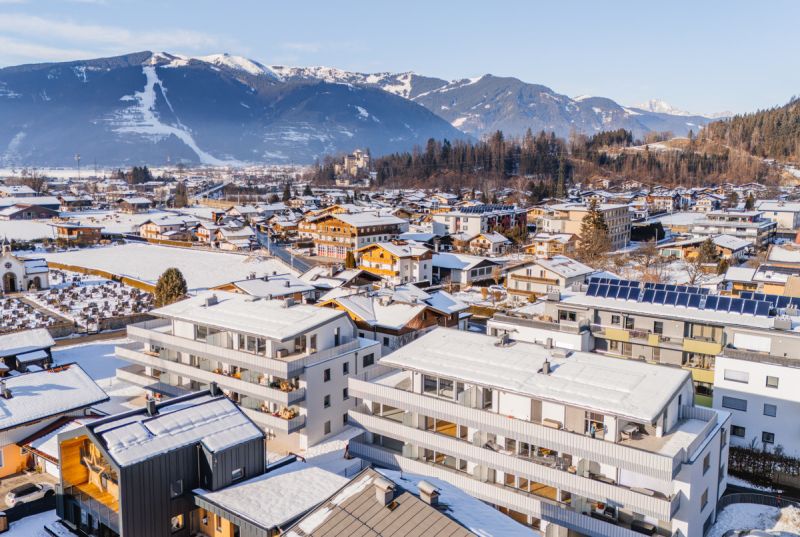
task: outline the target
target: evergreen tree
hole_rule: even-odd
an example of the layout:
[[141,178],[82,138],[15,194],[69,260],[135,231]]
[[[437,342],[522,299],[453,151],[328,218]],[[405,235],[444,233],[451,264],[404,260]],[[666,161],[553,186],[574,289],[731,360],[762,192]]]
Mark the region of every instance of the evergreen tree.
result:
[[590,203],[588,212],[583,218],[581,226],[580,237],[580,241],[578,247],[578,256],[584,262],[590,265],[597,264],[605,254],[611,250],[611,244],[608,227],[603,214],[600,210],[597,200],[593,199]]
[[751,191],[747,196],[745,200],[745,204],[744,208],[748,211],[752,211],[755,207],[755,199]]
[[352,251],[348,250],[346,254],[345,261],[345,268],[349,269],[353,269],[356,268],[356,262],[355,257]]
[[167,268],[157,281],[154,298],[156,307],[162,307],[178,301],[185,297],[188,291],[186,282],[181,272],[176,268]]
[[303,191],[303,195],[306,196],[313,196],[313,193],[309,183],[307,183]]
[[562,200],[565,196],[565,160],[562,155],[559,161],[558,175],[557,178],[556,192],[555,197]]
[[182,208],[188,206],[189,202],[188,195],[188,190],[185,183],[183,181],[179,181],[176,185],[175,190],[173,205],[176,208]]
[[698,262],[702,264],[717,262],[718,256],[717,248],[710,237],[704,240],[699,247],[697,254]]
[[268,201],[268,203],[272,204],[276,203],[280,201],[280,197],[276,194],[272,193],[274,194],[270,194],[267,201]]
[[291,187],[290,186],[288,182],[284,185],[283,195],[282,199],[284,202],[289,201],[292,197]]

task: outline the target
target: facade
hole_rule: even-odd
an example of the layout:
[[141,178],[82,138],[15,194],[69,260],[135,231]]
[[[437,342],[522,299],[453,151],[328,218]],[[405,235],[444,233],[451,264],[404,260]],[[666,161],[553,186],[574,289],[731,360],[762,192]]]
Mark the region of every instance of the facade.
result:
[[360,172],[366,172],[369,170],[370,158],[369,154],[359,149],[357,149],[351,154],[346,155],[341,163],[335,164],[335,175],[348,175],[353,177],[357,176]]
[[364,436],[350,442],[350,452],[381,465],[444,480],[551,536],[569,531],[587,535],[631,537],[642,534],[701,536],[715,520],[717,501],[725,490],[730,416],[727,412],[692,406],[693,389],[690,374],[678,369],[617,360],[588,353],[557,351],[540,346],[440,328],[380,360],[394,371],[371,380],[350,379],[350,391],[361,403],[350,412],[351,422],[365,430]]
[[127,197],[125,198],[121,198],[117,200],[117,207],[123,212],[132,214],[145,212],[151,209],[154,203],[150,199],[142,197]]
[[537,233],[532,238],[530,244],[525,246],[525,253],[539,257],[552,257],[558,255],[563,255],[569,257],[574,256],[578,240],[578,236],[570,233],[563,233],[559,234],[553,233]]
[[52,224],[51,225],[55,231],[55,238],[61,240],[76,244],[92,244],[100,241],[102,237],[102,226],[83,224],[68,222]]
[[0,210],[0,220],[18,220],[45,219],[54,218],[59,216],[59,212],[42,206],[21,204],[17,204]]
[[695,221],[691,226],[691,233],[703,237],[724,234],[747,240],[753,247],[758,248],[766,247],[773,242],[777,226],[774,221],[765,219],[761,211],[713,211],[706,213],[705,219]]
[[465,286],[498,278],[502,267],[501,263],[482,257],[448,252],[434,254],[432,262],[433,266],[433,278],[435,283],[449,283],[460,286]]
[[218,291],[199,295],[153,311],[156,320],[128,326],[128,336],[133,342],[116,348],[117,356],[135,364],[118,370],[118,377],[146,388],[155,394],[173,395],[203,388],[216,381],[226,395],[239,404],[245,414],[267,432],[274,452],[304,449],[340,432],[346,424],[345,415],[355,402],[346,393],[347,376],[374,367],[381,354],[380,344],[357,337],[355,326],[345,312],[295,303],[291,300],[266,300],[241,294]]
[[503,235],[495,231],[488,233],[482,233],[471,239],[468,244],[471,252],[477,255],[485,255],[492,256],[501,255],[507,252],[510,247],[512,242]]
[[177,216],[167,217],[154,220],[147,220],[139,225],[139,233],[141,237],[148,239],[183,241],[191,241],[193,238],[193,228],[198,222],[192,218]]
[[461,207],[455,210],[432,215],[433,222],[445,226],[449,234],[462,233],[474,237],[482,233],[490,233],[494,231],[510,230],[515,228],[524,229],[527,225],[527,211],[510,205],[476,205]]
[[412,282],[430,282],[432,278],[432,252],[425,246],[410,242],[400,241],[378,243],[366,246],[358,250],[359,268],[366,271],[380,276],[385,280],[393,284],[399,285]]
[[[216,386],[211,385],[208,391],[190,394],[161,403],[150,400],[144,408],[95,420],[58,436],[61,477],[56,512],[67,526],[84,534],[108,537],[140,536],[187,537],[197,534],[199,518],[193,491],[198,488],[215,491],[264,473],[266,466],[265,434],[237,406],[222,395]],[[227,524],[228,532],[218,534],[225,537],[238,534]]]
[[800,226],[800,203],[795,202],[773,201],[765,200],[756,202],[756,209],[762,212],[763,218],[770,220],[776,223],[778,232],[788,232],[794,234]]
[[[588,205],[573,203],[552,205],[548,207],[548,213],[540,218],[540,230],[549,233],[568,233],[580,236],[582,222],[589,209]],[[611,242],[611,249],[616,250],[624,248],[630,243],[631,215],[628,206],[619,204],[599,204],[598,208],[603,215],[609,231],[609,238]]]
[[355,252],[361,248],[374,243],[392,241],[401,233],[407,230],[408,222],[393,216],[385,216],[372,212],[360,212],[358,213],[329,213],[305,219],[298,224],[298,231],[301,237],[313,240],[317,255],[338,259],[345,259],[348,252]]
[[589,275],[596,271],[592,268],[568,257],[558,255],[551,258],[543,258],[511,267],[507,270],[505,284],[507,291],[515,300],[529,300],[546,294],[550,292],[559,292],[577,283],[583,283]]
[[0,289],[3,293],[9,293],[22,292],[28,290],[36,290],[49,289],[49,270],[46,260],[42,258],[21,258],[12,253],[8,244],[4,243],[2,247],[2,255],[0,255],[0,273],[2,277]]

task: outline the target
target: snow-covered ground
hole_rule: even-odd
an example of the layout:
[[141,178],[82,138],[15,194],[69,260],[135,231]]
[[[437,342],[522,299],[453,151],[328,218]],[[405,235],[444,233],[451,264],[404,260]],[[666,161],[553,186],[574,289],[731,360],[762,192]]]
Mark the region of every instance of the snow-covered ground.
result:
[[130,233],[138,231],[138,226],[150,219],[158,219],[167,216],[174,216],[174,213],[155,210],[149,212],[134,214],[130,214],[114,211],[82,211],[66,213],[62,213],[62,216],[69,217],[70,220],[79,222],[85,225],[99,225],[103,226],[103,231],[107,233]]
[[781,493],[784,491],[782,490],[758,485],[737,477],[728,474],[727,479],[727,484],[732,485],[748,488],[755,490],[766,492]]
[[9,240],[28,241],[50,238],[54,238],[54,229],[50,226],[51,220],[0,220],[0,237],[5,238]]
[[186,249],[137,243],[53,253],[48,253],[43,256],[49,261],[102,270],[121,276],[126,276],[155,285],[158,278],[167,268],[176,267],[183,273],[190,291],[202,290],[245,278],[252,273],[261,276],[275,272],[282,274],[291,273],[290,268],[282,262],[273,258],[261,257],[255,253],[247,255]]
[[71,320],[80,326],[93,330],[98,330],[98,320],[150,311],[152,307],[152,295],[129,286],[100,277],[55,269],[50,271],[50,289],[42,291],[34,295],[30,295],[30,299],[45,308]]
[[129,341],[125,339],[117,339],[115,340],[103,340],[71,346],[53,348],[54,364],[77,363],[95,380],[108,378],[116,376],[116,369],[131,364],[114,356],[114,347]]
[[0,333],[11,332],[26,329],[42,328],[50,326],[56,322],[55,318],[36,309],[32,306],[16,298],[2,298],[0,301]]
[[785,537],[796,536],[800,534],[800,509],[792,507],[781,509],[753,504],[733,504],[722,510],[718,516],[717,521],[708,533],[707,537],[721,537],[730,530],[765,530],[778,537]]

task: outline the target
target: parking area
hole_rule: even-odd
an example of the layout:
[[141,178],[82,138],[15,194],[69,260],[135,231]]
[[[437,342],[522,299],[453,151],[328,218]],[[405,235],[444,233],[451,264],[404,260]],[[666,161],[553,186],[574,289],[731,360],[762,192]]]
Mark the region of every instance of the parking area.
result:
[[29,484],[48,483],[55,486],[58,482],[57,478],[48,473],[29,472],[31,473],[19,473],[0,479],[0,511],[8,507],[5,502],[6,495],[10,490],[22,485]]

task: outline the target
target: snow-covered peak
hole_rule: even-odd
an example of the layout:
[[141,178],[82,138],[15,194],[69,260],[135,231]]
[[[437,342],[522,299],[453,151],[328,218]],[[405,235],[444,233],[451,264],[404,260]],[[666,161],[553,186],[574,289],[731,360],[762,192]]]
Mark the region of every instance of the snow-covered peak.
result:
[[635,105],[632,107],[655,113],[659,113],[682,116],[696,115],[690,112],[679,109],[660,99],[651,99],[645,103]]
[[194,57],[193,59],[215,65],[219,67],[226,67],[235,70],[243,71],[254,76],[267,75],[273,75],[272,71],[260,63],[250,59],[240,56],[231,55],[226,52],[221,54],[215,54],[204,56]]
[[580,95],[573,98],[573,101],[578,102],[593,98],[593,96],[589,95]]

